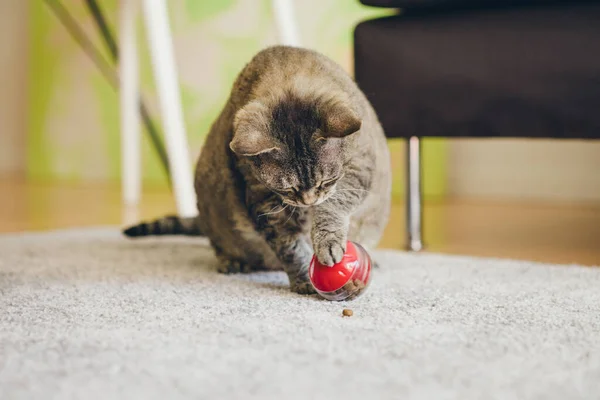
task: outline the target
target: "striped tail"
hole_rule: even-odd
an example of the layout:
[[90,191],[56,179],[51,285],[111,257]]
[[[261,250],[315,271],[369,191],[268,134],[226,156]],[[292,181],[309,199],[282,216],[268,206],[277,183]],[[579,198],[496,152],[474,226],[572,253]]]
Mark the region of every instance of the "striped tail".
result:
[[126,236],[131,237],[154,236],[163,235],[175,235],[198,236],[203,236],[198,221],[199,223],[198,217],[186,218],[170,215],[148,222],[143,222],[125,229],[123,232]]

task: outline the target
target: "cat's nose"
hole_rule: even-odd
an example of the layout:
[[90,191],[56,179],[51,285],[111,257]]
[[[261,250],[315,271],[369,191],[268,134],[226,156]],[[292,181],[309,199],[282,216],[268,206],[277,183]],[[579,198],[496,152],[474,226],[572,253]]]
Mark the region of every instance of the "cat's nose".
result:
[[319,199],[317,195],[314,191],[310,191],[302,193],[302,201],[306,206],[315,204],[318,200]]

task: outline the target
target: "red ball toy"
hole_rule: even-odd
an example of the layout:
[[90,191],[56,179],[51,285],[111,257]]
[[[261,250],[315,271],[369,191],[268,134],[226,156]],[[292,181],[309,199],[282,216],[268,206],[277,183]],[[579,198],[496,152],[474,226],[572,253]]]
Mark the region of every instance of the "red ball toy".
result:
[[347,241],[346,251],[341,261],[331,266],[321,264],[314,254],[309,267],[309,277],[318,294],[327,300],[336,301],[351,300],[359,296],[366,290],[370,283],[370,278],[372,266],[372,261],[369,255],[363,247],[356,243]]

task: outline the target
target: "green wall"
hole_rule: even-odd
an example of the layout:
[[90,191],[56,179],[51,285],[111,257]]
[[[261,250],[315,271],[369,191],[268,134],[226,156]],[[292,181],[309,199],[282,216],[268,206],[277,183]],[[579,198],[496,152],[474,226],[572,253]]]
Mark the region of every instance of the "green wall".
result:
[[[120,171],[120,148],[118,95],[43,2],[38,0],[31,5],[30,108],[28,139],[28,172],[30,177],[42,180],[60,179],[77,181],[94,179],[118,181]],[[249,59],[262,48],[276,43],[276,33],[270,8],[271,0],[169,0],[171,26],[173,30],[183,107],[191,155],[195,159],[210,126],[226,99],[235,76]],[[362,6],[358,1],[340,0],[301,0],[295,4],[303,45],[322,52],[352,71],[352,29],[359,21],[390,12]],[[441,140],[427,140],[424,145],[425,193],[430,196],[439,196],[445,193],[445,142]],[[158,125],[160,121],[145,38],[145,27],[140,19],[139,30],[140,64],[142,92]],[[167,185],[167,180],[144,132],[143,159],[145,185]],[[65,4],[106,58],[110,59],[84,3],[65,0]],[[394,193],[402,194],[404,158],[402,141],[390,141],[395,173]],[[114,32],[117,18],[117,0],[100,1]]]

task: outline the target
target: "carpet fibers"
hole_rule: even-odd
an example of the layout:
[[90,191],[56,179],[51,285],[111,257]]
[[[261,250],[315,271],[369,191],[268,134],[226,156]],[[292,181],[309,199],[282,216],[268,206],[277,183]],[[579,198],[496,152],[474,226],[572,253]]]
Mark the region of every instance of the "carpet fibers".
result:
[[[368,292],[354,302],[336,303],[289,293],[285,275],[279,272],[229,276],[216,274],[214,258],[204,239],[176,238],[126,240],[112,227],[0,236],[0,399],[297,399],[493,399],[600,399],[600,268],[578,267],[378,250],[375,254],[381,265]],[[341,317],[344,306],[354,310],[353,317]]]

